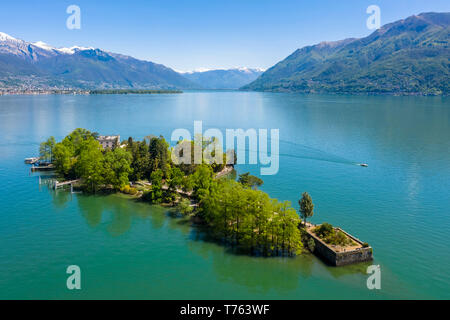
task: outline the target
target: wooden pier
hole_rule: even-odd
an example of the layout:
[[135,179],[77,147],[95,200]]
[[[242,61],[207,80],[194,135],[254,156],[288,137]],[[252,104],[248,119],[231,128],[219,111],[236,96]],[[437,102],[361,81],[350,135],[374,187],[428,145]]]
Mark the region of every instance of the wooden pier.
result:
[[53,187],[55,190],[59,188],[60,187],[67,186],[65,185],[70,185],[72,189],[73,184],[79,183],[82,180],[78,179],[76,180],[67,181],[61,182],[55,181]]
[[44,166],[34,166],[34,164],[31,168],[32,173],[33,172],[46,171],[51,171],[55,170],[55,166],[51,164],[50,165]]

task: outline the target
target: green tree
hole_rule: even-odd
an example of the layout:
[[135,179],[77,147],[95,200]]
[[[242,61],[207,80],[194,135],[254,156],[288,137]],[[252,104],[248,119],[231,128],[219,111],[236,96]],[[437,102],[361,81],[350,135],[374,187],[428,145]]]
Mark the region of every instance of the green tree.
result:
[[240,175],[239,174],[239,178],[238,182],[245,186],[251,187],[252,188],[256,188],[261,186],[262,184],[263,186],[263,180],[255,176],[251,175],[248,172]]
[[131,137],[129,137],[127,141],[127,148],[132,148],[133,146],[133,138]]
[[[136,141],[133,142],[131,137],[130,137],[127,149],[132,155],[132,162],[131,166],[133,170],[131,177],[132,181],[137,181],[149,177],[150,169],[150,156],[148,150],[148,146],[145,139],[142,142]],[[130,139],[132,142],[130,143]]]
[[41,143],[40,146],[39,150],[40,158],[45,160],[48,161],[53,162],[56,143],[55,139],[53,136],[49,138],[48,137],[47,141]]
[[163,193],[162,185],[163,173],[161,169],[157,169],[157,170],[152,172],[151,174],[151,178],[152,188],[150,194],[150,198],[149,200],[153,203],[159,203],[162,201]]
[[101,144],[92,137],[88,139],[83,141],[82,141],[79,147],[79,156],[77,161],[75,164],[75,171],[78,177],[82,178],[87,187],[88,190],[95,193],[100,185],[104,184],[104,159]]
[[73,169],[76,159],[74,158],[73,149],[66,145],[62,143],[56,143],[54,151],[54,162],[56,170],[62,176],[71,178],[75,178],[75,175]]
[[75,155],[79,155],[81,147],[85,141],[90,140],[96,140],[97,136],[95,133],[91,133],[91,132],[85,129],[79,128],[77,128],[67,136],[64,138],[63,143],[67,146],[71,146],[71,148],[73,148]]
[[105,184],[112,185],[115,189],[119,189],[123,187],[129,183],[129,176],[132,172],[131,163],[132,159],[132,155],[127,151],[121,148],[116,148],[112,151],[107,151],[104,156],[104,169]]
[[150,159],[149,161],[150,173],[159,169],[161,169],[165,177],[167,175],[169,160],[170,160],[169,151],[169,145],[164,138],[165,137],[160,136],[159,138],[154,137],[150,139],[149,148],[149,153]]
[[[177,160],[177,164],[180,169],[187,175],[190,175],[194,173],[197,167],[197,164],[195,164],[194,141],[182,140],[181,140],[177,142],[177,146],[172,151],[174,156]],[[190,159],[191,160],[187,159],[186,163],[181,163],[182,158],[185,156],[184,151],[185,149],[189,151],[190,151]]]
[[191,192],[193,189],[193,181],[192,176],[188,175],[183,177],[181,186],[183,191],[187,192]]
[[193,211],[193,206],[192,208],[191,203],[188,199],[184,198],[179,202],[179,203],[177,206],[177,210],[184,215],[190,215]]
[[174,192],[178,189],[176,188],[182,187],[183,183],[184,175],[182,171],[177,167],[174,167],[170,169],[170,172],[169,177],[166,181],[168,185],[170,191]]
[[301,218],[302,216],[304,223],[305,227],[306,226],[306,222],[308,218],[312,217],[314,214],[314,205],[310,196],[307,192],[304,192],[301,199],[299,201]]
[[228,180],[221,180],[212,182],[199,205],[202,212],[201,216],[210,227],[215,235],[226,242],[242,250],[252,253],[258,252],[264,255],[288,255],[299,254],[302,249],[301,233],[298,227],[300,220],[296,212],[288,202],[281,203],[274,199],[270,199],[266,193],[246,187],[236,181]]
[[193,186],[194,197],[196,197],[200,201],[209,194],[209,190],[213,182],[213,170],[207,165],[203,164],[198,166],[195,172],[192,176]]

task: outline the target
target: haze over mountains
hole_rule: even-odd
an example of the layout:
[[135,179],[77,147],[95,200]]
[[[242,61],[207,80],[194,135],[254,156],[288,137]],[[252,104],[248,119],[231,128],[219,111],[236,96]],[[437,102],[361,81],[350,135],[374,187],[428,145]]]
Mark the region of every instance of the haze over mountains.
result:
[[195,83],[199,85],[199,88],[212,89],[237,89],[241,87],[250,83],[255,80],[263,73],[263,69],[239,68],[235,68],[231,69],[222,69],[191,72],[182,73],[183,76]]
[[285,59],[266,71],[258,79],[241,89],[246,90],[288,92],[386,93],[415,94],[449,94],[450,72],[450,52],[449,48],[450,30],[450,13],[425,13],[385,25],[367,37],[359,39],[350,39],[334,42],[325,42],[299,49]]

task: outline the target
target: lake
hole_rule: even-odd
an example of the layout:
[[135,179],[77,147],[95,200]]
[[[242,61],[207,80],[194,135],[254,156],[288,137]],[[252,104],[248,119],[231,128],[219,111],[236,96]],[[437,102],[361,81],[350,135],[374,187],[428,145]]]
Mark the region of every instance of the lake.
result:
[[[0,299],[326,299],[437,299],[450,299],[450,252],[448,248],[450,219],[450,99],[442,97],[346,96],[210,91],[168,95],[24,96],[0,96],[0,240]],[[123,140],[131,136],[141,139],[149,134],[162,135],[169,139],[174,128],[185,128],[193,132],[194,120],[202,120],[204,128],[280,129],[280,169],[277,175],[263,176],[264,184],[261,189],[278,199],[291,201],[296,209],[302,192],[309,191],[315,204],[314,223],[328,222],[339,226],[374,247],[375,261],[369,263],[337,268],[329,267],[310,253],[292,258],[266,258],[238,255],[219,245],[205,240],[201,231],[185,220],[172,217],[167,209],[133,201],[119,195],[91,196],[49,190],[22,160],[38,153],[39,143],[52,135],[59,140],[76,128],[81,127],[104,134],[120,134]],[[70,265],[79,265],[82,273],[82,290],[74,292],[66,288],[66,268]],[[381,265],[381,290],[368,290],[366,268],[372,264]],[[259,166],[239,165],[237,171],[259,174]],[[354,163],[369,163],[368,169]]]

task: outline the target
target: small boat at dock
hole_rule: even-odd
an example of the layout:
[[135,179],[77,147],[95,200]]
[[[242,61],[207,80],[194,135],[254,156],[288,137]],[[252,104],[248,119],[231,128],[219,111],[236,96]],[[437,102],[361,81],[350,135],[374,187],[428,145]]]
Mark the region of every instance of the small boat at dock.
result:
[[30,158],[26,158],[24,162],[27,164],[34,164],[38,162],[39,160],[39,158],[37,157],[32,157]]
[[44,165],[46,166],[40,165],[36,165],[38,166],[33,165],[31,168],[32,173],[33,172],[46,171],[54,171],[55,169],[54,165],[52,164],[48,165]]

